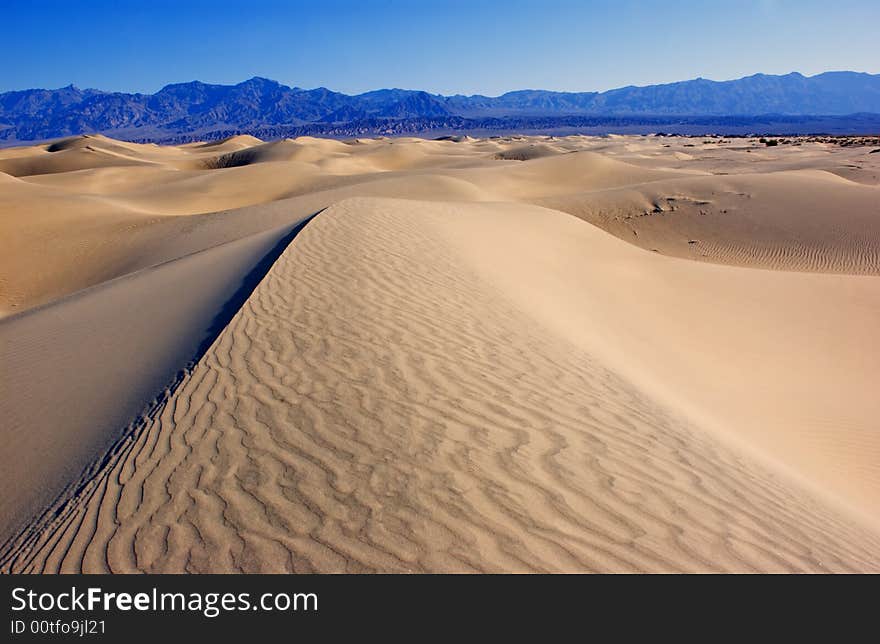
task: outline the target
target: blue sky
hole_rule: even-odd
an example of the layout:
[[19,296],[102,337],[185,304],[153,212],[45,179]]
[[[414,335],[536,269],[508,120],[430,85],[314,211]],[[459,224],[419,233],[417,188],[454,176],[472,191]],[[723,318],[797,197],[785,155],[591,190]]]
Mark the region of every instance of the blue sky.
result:
[[350,94],[382,87],[417,88],[439,93],[495,94],[522,88],[586,91],[704,77],[723,80],[759,72],[812,74],[829,70],[880,72],[880,0],[743,0],[726,2],[525,0],[485,1],[445,0],[316,0],[312,2],[144,0],[137,2],[4,0],[0,7],[2,65],[0,69],[0,90],[74,85],[111,90],[153,92],[168,83],[195,80],[231,84],[256,75],[307,88],[323,86]]

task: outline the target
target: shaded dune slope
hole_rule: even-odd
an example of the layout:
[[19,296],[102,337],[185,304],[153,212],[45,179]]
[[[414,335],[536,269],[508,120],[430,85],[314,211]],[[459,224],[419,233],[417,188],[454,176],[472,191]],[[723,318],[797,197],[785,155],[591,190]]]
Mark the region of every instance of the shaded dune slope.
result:
[[[535,315],[535,309],[461,239],[494,223],[498,208],[442,207],[405,201],[354,199],[339,203],[315,218],[286,250],[195,367],[183,377],[173,394],[141,421],[83,481],[81,486],[1,551],[3,571],[171,572],[446,571],[863,571],[880,569],[880,535],[767,462],[693,423],[625,376],[626,367],[587,349],[578,335]],[[539,208],[519,211],[536,224],[527,235],[559,219],[543,220]]]
[[114,280],[37,309],[0,321],[0,359],[4,373],[0,381],[0,408],[6,445],[0,456],[0,488],[16,492],[0,496],[0,538],[7,539],[31,519],[36,508],[47,506],[86,469],[88,478],[96,454],[103,455],[131,421],[139,417],[157,396],[163,395],[201,357],[288,242],[307,220],[241,239]]

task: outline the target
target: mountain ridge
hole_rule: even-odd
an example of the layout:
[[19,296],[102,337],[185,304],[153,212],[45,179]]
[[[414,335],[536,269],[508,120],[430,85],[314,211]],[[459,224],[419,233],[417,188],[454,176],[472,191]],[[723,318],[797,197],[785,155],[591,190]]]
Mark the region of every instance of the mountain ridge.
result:
[[390,88],[349,95],[322,87],[305,89],[256,76],[231,86],[194,81],[168,84],[153,94],[113,92],[70,85],[56,89],[27,89],[0,93],[0,141],[34,141],[86,133],[123,134],[127,137],[162,139],[224,131],[250,132],[268,128],[304,128],[316,131],[341,130],[366,134],[401,129],[405,131],[460,126],[462,119],[474,128],[497,119],[509,123],[596,117],[614,117],[639,121],[685,117],[736,117],[761,115],[837,117],[857,113],[880,114],[880,74],[834,70],[808,77],[796,72],[783,75],[755,74],[734,80],[717,81],[701,78],[649,86],[627,86],[601,92],[567,92],[527,89],[510,91],[498,96],[434,94],[420,90]]

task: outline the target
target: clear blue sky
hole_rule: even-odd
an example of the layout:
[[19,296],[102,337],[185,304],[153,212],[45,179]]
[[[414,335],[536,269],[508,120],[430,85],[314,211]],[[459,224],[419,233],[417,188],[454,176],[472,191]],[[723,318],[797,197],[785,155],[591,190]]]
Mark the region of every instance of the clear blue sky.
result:
[[669,1],[509,0],[500,1],[426,0],[202,1],[142,0],[138,2],[5,0],[0,5],[0,91],[37,87],[55,88],[69,84],[110,90],[154,92],[167,83],[195,80],[232,84],[256,75],[307,88],[323,86],[350,94],[382,87],[417,88],[439,93],[496,94],[520,88],[584,91],[705,77],[722,81],[758,72],[812,74],[829,70],[880,72],[880,0],[805,0]]

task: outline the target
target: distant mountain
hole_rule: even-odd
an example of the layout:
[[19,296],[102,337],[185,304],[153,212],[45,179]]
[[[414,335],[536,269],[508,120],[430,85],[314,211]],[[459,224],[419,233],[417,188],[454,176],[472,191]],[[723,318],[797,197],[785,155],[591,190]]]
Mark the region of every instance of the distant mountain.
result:
[[643,87],[627,87],[598,94],[593,103],[593,109],[600,112],[624,114],[642,113],[663,114],[739,115],[770,114],[830,115],[880,111],[880,75],[850,72],[827,72],[809,78],[795,72],[784,76],[758,74],[733,81],[716,82],[700,78],[690,81]]
[[35,89],[0,93],[0,140],[15,141],[41,140],[83,133],[103,133],[122,138],[160,140],[211,137],[221,132],[297,131],[375,133],[463,127],[500,127],[507,123],[575,123],[571,117],[622,118],[629,121],[652,123],[675,122],[680,117],[732,117],[766,115],[820,115],[829,117],[858,113],[880,113],[880,75],[851,72],[830,72],[808,77],[796,73],[780,76],[758,74],[737,80],[718,82],[700,78],[676,83],[581,93],[522,90],[496,96],[443,96],[415,90],[383,89],[352,96],[321,88],[307,90],[256,77],[235,85],[213,85],[196,81],[169,85],[152,95],[83,90],[70,86],[54,90]]
[[451,110],[458,114],[470,116],[481,116],[485,115],[502,116],[522,115],[541,116],[571,114],[598,113],[593,108],[595,98],[600,95],[595,92],[578,93],[556,92],[541,90],[517,90],[496,97],[476,96],[451,96],[446,99]]

